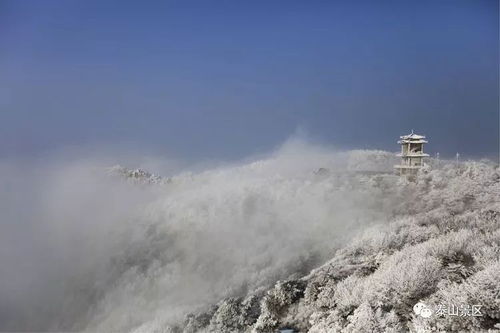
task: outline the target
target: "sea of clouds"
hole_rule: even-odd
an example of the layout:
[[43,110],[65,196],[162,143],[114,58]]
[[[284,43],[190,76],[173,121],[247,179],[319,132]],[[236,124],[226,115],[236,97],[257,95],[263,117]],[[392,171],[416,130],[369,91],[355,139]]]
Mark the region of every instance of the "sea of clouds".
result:
[[[0,282],[0,330],[59,330],[130,331],[149,322],[173,323],[182,321],[186,314],[199,310],[228,296],[239,296],[271,286],[279,279],[302,275],[328,260],[337,248],[348,241],[361,228],[386,221],[397,201],[396,194],[358,176],[366,172],[389,172],[396,161],[395,154],[379,151],[340,151],[292,139],[270,154],[236,163],[219,164],[203,168],[171,168],[160,183],[130,181],[112,174],[106,167],[112,159],[89,156],[33,162],[6,160],[0,162],[0,266],[3,270]],[[334,177],[322,177],[326,171]],[[154,165],[168,165],[163,161]]]

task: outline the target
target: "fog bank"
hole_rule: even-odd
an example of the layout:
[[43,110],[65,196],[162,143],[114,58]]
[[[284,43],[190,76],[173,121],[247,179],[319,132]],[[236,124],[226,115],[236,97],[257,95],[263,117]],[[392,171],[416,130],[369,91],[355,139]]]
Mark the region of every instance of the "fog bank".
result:
[[[274,152],[262,158],[193,172],[183,171],[172,174],[159,184],[124,179],[109,172],[98,157],[86,156],[78,160],[26,165],[11,161],[0,163],[0,264],[4,271],[0,285],[0,330],[64,330],[127,331],[151,321],[173,323],[183,320],[185,315],[229,296],[238,296],[273,285],[276,280],[306,273],[324,262],[361,227],[384,222],[393,210],[397,195],[392,189],[377,186],[370,178],[362,176],[364,171],[391,171],[394,154],[378,151],[353,151],[341,152],[292,139]],[[324,178],[325,171],[336,176]]]

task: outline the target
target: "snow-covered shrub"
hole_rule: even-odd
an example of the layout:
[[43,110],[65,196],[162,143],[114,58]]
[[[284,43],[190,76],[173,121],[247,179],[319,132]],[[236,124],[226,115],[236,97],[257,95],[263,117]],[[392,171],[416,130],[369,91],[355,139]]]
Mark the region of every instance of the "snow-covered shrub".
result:
[[261,302],[261,313],[255,325],[254,330],[257,332],[269,332],[277,328],[280,322],[280,317],[282,317],[284,312],[288,306],[296,302],[304,296],[305,283],[301,281],[278,281],[273,289],[270,290],[264,297]]
[[[413,319],[412,326],[428,329],[437,329],[443,331],[479,331],[483,329],[493,329],[500,321],[500,262],[496,261],[481,271],[472,276],[462,283],[450,282],[446,282],[442,283],[438,291],[426,300],[427,304],[431,306],[435,311],[433,317],[426,319],[417,316]],[[440,308],[446,309],[444,314],[439,314],[436,310]],[[474,314],[472,307],[478,307],[479,311],[476,316]],[[455,315],[449,314],[450,310],[455,311]]]
[[403,315],[407,313],[417,301],[435,291],[436,286],[442,275],[441,268],[441,262],[437,259],[426,254],[424,250],[419,248],[398,252],[381,265],[381,266],[372,276],[368,278],[366,284],[363,288],[369,292],[364,296],[372,304],[389,309],[393,309],[399,314]]
[[365,302],[360,305],[348,319],[349,323],[342,332],[357,333],[366,333],[377,332],[398,333],[403,331],[403,327],[400,323],[399,319],[393,310],[389,311],[390,312],[384,311],[379,307],[374,310],[371,305]]
[[364,279],[355,275],[351,275],[344,280],[338,283],[334,291],[335,303],[339,312],[342,314],[347,315],[351,313],[356,308],[365,300],[366,289]]
[[213,315],[210,322],[209,329],[210,332],[231,333],[229,332],[242,332],[256,321],[259,315],[260,309],[259,310],[258,298],[255,296],[251,296],[246,299],[242,301],[242,300],[235,298],[230,298],[226,299],[219,304],[217,309]]

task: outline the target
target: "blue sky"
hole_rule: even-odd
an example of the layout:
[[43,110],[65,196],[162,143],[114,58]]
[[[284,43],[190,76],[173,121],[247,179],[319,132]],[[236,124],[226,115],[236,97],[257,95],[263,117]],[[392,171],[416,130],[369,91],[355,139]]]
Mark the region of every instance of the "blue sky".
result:
[[466,156],[490,156],[498,154],[499,137],[498,32],[498,0],[379,1],[58,1],[5,1],[0,2],[0,156],[38,155],[67,147],[113,145],[131,145],[159,152],[194,158],[233,159],[271,149],[301,128],[315,141],[344,148],[375,148],[397,151],[396,137],[413,129],[430,137],[429,151],[451,156],[457,151]]

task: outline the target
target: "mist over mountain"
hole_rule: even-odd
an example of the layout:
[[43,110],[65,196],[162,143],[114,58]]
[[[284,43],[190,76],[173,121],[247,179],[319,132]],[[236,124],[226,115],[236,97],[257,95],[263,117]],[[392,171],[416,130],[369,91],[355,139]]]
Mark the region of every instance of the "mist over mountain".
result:
[[[195,172],[185,171],[163,176],[124,167],[103,168],[101,161],[89,158],[42,168],[20,167],[14,162],[3,162],[0,167],[0,219],[3,231],[0,235],[0,265],[4,268],[0,288],[0,331],[65,330],[111,332],[273,332],[281,328],[291,328],[301,332],[358,332],[367,327],[377,330],[398,332],[416,327],[448,329],[452,327],[492,329],[499,319],[498,282],[500,246],[499,220],[500,208],[499,168],[495,163],[436,161],[412,183],[391,174],[398,157],[389,152],[364,150],[338,151],[292,139],[275,152],[259,159],[215,167]],[[433,304],[450,300],[484,305],[484,316],[458,322],[448,318],[425,321],[413,315],[412,306],[420,300]]]
[[499,0],[405,1],[246,1],[0,0],[0,332],[171,333],[361,333],[500,332],[500,144]]

